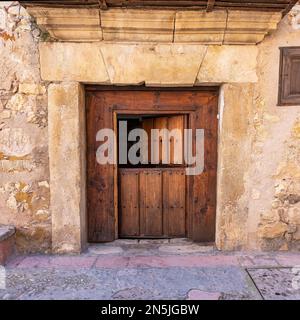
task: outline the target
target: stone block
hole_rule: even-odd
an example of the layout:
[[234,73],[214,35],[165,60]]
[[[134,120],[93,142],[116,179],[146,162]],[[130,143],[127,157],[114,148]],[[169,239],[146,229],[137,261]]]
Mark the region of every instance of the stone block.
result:
[[42,85],[33,83],[20,83],[19,86],[19,92],[25,94],[34,95],[38,95],[45,94],[46,92],[46,87]]
[[224,31],[226,27],[226,21],[227,15],[226,11],[220,10],[207,13],[204,11],[180,11],[176,13],[175,33],[174,40],[176,42],[194,42],[206,44],[222,44],[223,41]]
[[275,222],[277,223],[267,224],[265,225],[260,228],[260,236],[263,238],[268,239],[272,239],[280,237],[284,235],[284,234],[288,229],[288,225],[282,222]]
[[231,10],[228,12],[227,25],[225,32],[223,44],[250,44],[248,43],[256,44],[260,42],[264,39],[265,35],[274,30],[276,30],[278,22],[281,20],[281,13],[271,12],[263,12],[247,11]]
[[176,44],[142,45],[112,45],[108,44],[101,47],[101,48],[111,83],[121,85],[136,85],[145,83],[148,86],[192,86],[195,82],[199,67],[206,50],[205,46],[181,45]]
[[56,42],[52,43],[40,43],[39,47],[40,51],[41,73],[42,80],[55,81],[76,81],[88,83],[96,83],[101,84],[109,82],[109,78],[105,67],[100,48],[97,44],[87,43],[63,43]]
[[197,81],[200,83],[230,83],[241,82],[250,83],[257,82],[256,67],[258,50],[256,46],[209,46],[203,62],[202,61],[201,67],[197,76]]
[[27,10],[31,15],[35,17],[40,28],[49,33],[51,37],[61,40],[68,41],[97,41],[102,40],[102,31],[100,27],[100,23],[99,10],[96,8],[92,9],[88,8],[45,8],[32,6],[27,8]]
[[173,42],[173,33],[175,12],[170,10],[143,10],[113,9],[111,10],[101,11],[101,25],[103,32],[103,39],[109,41],[119,41],[160,42]]

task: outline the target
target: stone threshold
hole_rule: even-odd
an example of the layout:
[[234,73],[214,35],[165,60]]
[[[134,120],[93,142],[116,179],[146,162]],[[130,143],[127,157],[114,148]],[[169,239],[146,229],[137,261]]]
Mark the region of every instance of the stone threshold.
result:
[[[208,243],[197,243],[187,238],[145,238],[137,239],[139,238],[134,239],[128,238],[120,238],[112,242],[102,243],[105,245],[131,245],[142,244],[140,245],[147,244],[153,245],[158,244],[197,244],[197,245],[206,247],[207,246],[213,246],[214,244],[210,242]],[[98,245],[96,244],[90,244],[93,245]]]
[[153,253],[160,254],[182,254],[205,253],[211,253],[215,251],[215,245],[211,243],[196,243],[186,238],[175,238],[173,239],[118,239],[112,242],[95,244],[90,244],[87,250],[88,253],[99,255],[108,254],[123,254],[127,255],[134,254],[138,252],[141,254],[149,254]]

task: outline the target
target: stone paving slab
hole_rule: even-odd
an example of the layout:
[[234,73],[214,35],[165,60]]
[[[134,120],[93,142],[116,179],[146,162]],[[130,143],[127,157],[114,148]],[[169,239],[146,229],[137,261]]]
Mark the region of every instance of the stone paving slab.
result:
[[202,291],[197,289],[193,289],[189,291],[187,296],[187,300],[219,300],[221,297],[221,293],[219,292],[214,292]]
[[295,268],[269,268],[247,269],[262,296],[266,300],[300,300],[300,265],[297,271]]
[[47,299],[177,299],[187,299],[190,290],[199,290],[209,292],[219,292],[223,294],[229,294],[234,297],[246,299],[259,299],[260,297],[245,271],[236,267],[218,268],[181,268],[175,267],[171,269],[169,268],[118,268],[114,269],[96,268],[85,270],[80,268],[76,270],[62,269],[34,269],[32,272],[27,269],[10,269],[7,273],[7,290],[0,290],[0,299],[23,299],[21,300],[34,299],[38,300]]

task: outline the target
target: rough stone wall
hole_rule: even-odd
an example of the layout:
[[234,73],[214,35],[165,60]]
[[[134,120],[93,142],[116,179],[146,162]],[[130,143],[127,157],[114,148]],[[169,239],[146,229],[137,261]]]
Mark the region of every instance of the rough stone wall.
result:
[[47,84],[42,82],[40,75],[38,45],[41,35],[39,30],[26,12],[17,2],[1,1],[0,6],[0,135],[0,224],[14,224],[17,228],[16,241],[19,251],[47,251],[51,246],[51,221],[49,213],[49,182],[47,135]]
[[227,84],[223,86],[224,98],[223,124],[226,128],[220,138],[221,161],[219,161],[219,169],[222,179],[219,183],[219,225],[218,246],[223,249],[300,250],[300,106],[291,106],[283,107],[277,106],[279,67],[279,46],[300,46],[300,6],[298,5],[280,22],[277,31],[266,37],[264,41],[258,45],[257,72],[258,80],[255,85],[240,84],[234,85]]
[[[277,67],[279,60],[279,47],[286,46],[300,46],[300,4],[291,11],[280,24],[278,30],[259,45],[259,50],[257,70],[259,80],[254,98],[256,108],[253,120],[254,132],[252,151],[252,166],[250,174],[252,181],[248,185],[251,190],[252,197],[249,208],[249,232],[255,234],[255,229],[258,230],[257,245],[264,250],[277,250],[300,249],[300,106],[277,107],[277,93],[279,73]],[[250,245],[257,246],[250,237]],[[258,221],[258,229],[256,225],[255,220]]]

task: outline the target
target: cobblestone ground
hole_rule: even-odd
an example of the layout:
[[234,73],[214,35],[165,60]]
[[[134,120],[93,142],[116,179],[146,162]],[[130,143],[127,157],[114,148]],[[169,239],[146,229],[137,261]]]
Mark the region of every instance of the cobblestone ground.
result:
[[212,299],[300,299],[300,254],[292,253],[222,253],[209,246],[205,247],[184,241],[172,243],[164,241],[120,241],[110,244],[94,245],[81,255],[75,256],[37,255],[15,257],[5,266],[6,280],[6,289],[1,289],[5,283],[0,281],[0,299],[103,299],[189,299],[193,300]]

